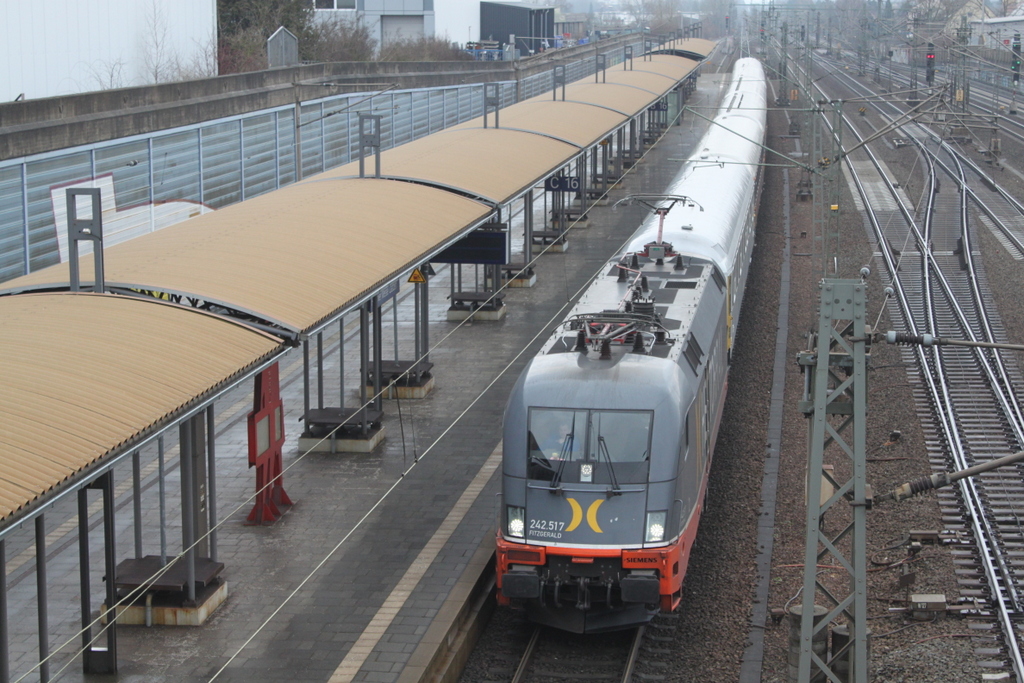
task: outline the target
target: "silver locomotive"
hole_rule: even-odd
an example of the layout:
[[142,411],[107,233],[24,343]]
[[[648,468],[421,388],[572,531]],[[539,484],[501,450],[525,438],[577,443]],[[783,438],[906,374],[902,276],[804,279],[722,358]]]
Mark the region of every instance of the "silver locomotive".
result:
[[761,63],[752,59],[739,59],[712,125],[665,195],[632,197],[654,210],[623,251],[611,260],[521,375],[508,402],[504,420],[502,518],[497,540],[498,602],[525,609],[532,620],[579,633],[624,628],[648,621],[658,611],[676,609],[700,517],[727,386],[729,362],[753,245],[765,125],[766,83]]

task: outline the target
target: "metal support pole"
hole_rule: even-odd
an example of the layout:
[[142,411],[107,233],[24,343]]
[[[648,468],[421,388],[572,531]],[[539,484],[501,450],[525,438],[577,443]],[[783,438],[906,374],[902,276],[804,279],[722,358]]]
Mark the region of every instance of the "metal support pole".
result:
[[[83,487],[78,490],[78,519],[80,579],[80,598],[82,625],[82,648],[87,653],[91,648],[92,630],[90,625],[92,621],[91,610],[91,593],[89,531],[88,488]],[[88,661],[83,661],[84,668],[88,672]]]
[[[304,410],[304,416],[308,415],[310,411],[310,379],[309,356],[309,344],[308,339],[303,339],[302,345],[303,355],[303,388]],[[307,424],[307,432],[308,430],[308,422]]]
[[158,439],[158,481],[159,503],[160,550],[161,567],[166,566],[167,562],[166,513],[166,487],[164,453],[164,440],[162,435]]
[[625,174],[625,157],[626,153],[625,146],[625,142],[626,132],[624,127],[620,127],[616,134],[616,152],[617,162],[615,165],[615,174],[616,180]]
[[49,634],[48,623],[48,616],[47,591],[45,515],[41,514],[35,518],[36,583],[37,581],[37,614],[39,653],[39,677],[40,683],[46,683],[50,680],[49,653],[48,638]]
[[179,426],[180,461],[182,512],[182,544],[187,574],[187,604],[195,605],[195,549],[194,526],[193,465],[192,461],[193,453],[193,433],[194,425],[191,418],[182,422]]
[[601,155],[601,176],[602,182],[601,186],[604,194],[608,193],[610,174],[611,170],[610,165],[612,141],[610,136],[605,140],[606,144],[601,145],[602,150]]
[[369,355],[369,343],[368,328],[369,322],[368,309],[371,303],[367,302],[360,307],[360,392],[361,420],[361,434],[365,437],[368,432],[368,424],[366,411]]
[[[104,293],[105,287],[101,192],[99,188],[67,188],[66,195],[67,238],[69,251],[70,290],[76,292],[80,290],[79,259],[79,242],[91,242],[93,249],[94,271],[93,292]],[[77,199],[80,195],[91,199],[92,218],[88,219],[78,217]]]
[[524,262],[529,263],[532,259],[532,250],[534,218],[534,196],[532,188],[524,195]]
[[106,616],[107,624],[105,628],[107,645],[106,652],[98,651],[94,653],[92,667],[95,672],[114,673],[117,669],[116,627],[117,623],[116,606],[117,602],[116,579],[116,544],[114,479],[112,471],[108,471],[101,479],[102,486],[105,572]]
[[637,118],[631,118],[629,122],[629,130],[628,149],[627,153],[630,167],[634,164],[637,157],[636,151],[637,147]]
[[217,527],[218,523],[216,484],[216,466],[215,449],[214,406],[211,402],[206,410],[207,444],[207,456],[208,464],[207,468],[208,484],[209,534],[210,558],[214,563],[218,561]]
[[581,215],[586,206],[588,197],[588,156],[593,154],[593,148],[585,150],[582,156],[577,159],[577,167],[580,178],[580,192],[578,196],[580,204]]
[[345,403],[345,360],[344,356],[345,352],[345,325],[344,314],[339,320],[339,407],[344,409]]
[[9,683],[10,679],[9,639],[10,635],[8,621],[8,610],[6,560],[6,539],[0,539],[0,683]]
[[135,559],[141,559],[143,555],[141,497],[141,478],[140,455],[139,451],[135,451],[132,456],[133,492],[133,522]]
[[398,310],[398,298],[397,294],[392,298],[393,338],[394,359],[397,363],[399,359]]
[[422,352],[421,341],[421,291],[422,283],[414,283],[414,322],[413,326],[414,330],[414,350],[413,357],[414,361],[418,360],[421,356]]
[[[866,448],[867,370],[870,337],[866,333],[866,284],[860,280],[825,279],[822,283],[817,337],[811,347],[797,356],[805,374],[805,395],[800,408],[809,419],[809,446],[806,490],[808,495],[803,593],[798,680],[803,683],[811,681],[812,667],[825,673],[830,680],[839,680],[830,666],[813,649],[814,636],[842,615],[850,629],[849,682],[867,683],[867,562],[866,543],[867,485]],[[833,537],[820,524],[828,509],[848,503],[850,522]],[[818,582],[818,567],[823,564],[846,568],[848,595],[839,592],[841,581],[826,586]],[[845,481],[823,469],[826,449],[836,458],[849,457],[851,467],[836,468],[835,472],[849,471],[852,475]],[[818,596],[823,597],[829,612],[815,624],[814,609]],[[835,492],[822,503],[820,492],[825,481]]]
[[[429,340],[429,276],[424,276],[427,280],[422,286],[421,295],[422,317],[422,329],[421,334],[423,349],[422,357],[425,362],[429,360],[429,351],[430,347]],[[423,270],[427,270],[429,263],[424,265]]]
[[321,409],[324,407],[324,383],[323,360],[323,332],[318,332],[316,337],[317,345],[317,388],[318,408]]
[[376,295],[372,298],[373,306],[373,354],[374,382],[373,387],[375,398],[373,407],[377,410],[381,410],[383,406],[382,387],[382,358],[383,350],[382,327],[382,306]]

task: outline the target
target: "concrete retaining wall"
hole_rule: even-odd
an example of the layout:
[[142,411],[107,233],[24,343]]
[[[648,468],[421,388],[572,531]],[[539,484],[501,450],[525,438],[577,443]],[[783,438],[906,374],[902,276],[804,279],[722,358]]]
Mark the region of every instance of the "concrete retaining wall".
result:
[[457,84],[517,80],[552,69],[554,64],[582,59],[589,53],[611,52],[636,39],[636,35],[622,35],[598,43],[539,54],[517,62],[359,62],[304,65],[181,82],[95,92],[69,96],[0,104],[0,160],[8,159],[188,125],[347,92],[373,90],[393,85],[399,89],[407,89]]

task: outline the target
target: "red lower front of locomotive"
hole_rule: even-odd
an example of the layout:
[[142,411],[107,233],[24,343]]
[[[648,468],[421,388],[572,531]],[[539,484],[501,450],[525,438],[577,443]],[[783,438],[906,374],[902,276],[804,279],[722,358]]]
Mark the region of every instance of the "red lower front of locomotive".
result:
[[499,535],[497,539],[497,583],[499,604],[527,610],[531,619],[576,632],[592,632],[628,628],[647,621],[658,611],[672,612],[681,601],[682,586],[699,519],[698,511],[675,543],[655,548],[631,549],[594,547],[576,548],[528,544],[509,541]]

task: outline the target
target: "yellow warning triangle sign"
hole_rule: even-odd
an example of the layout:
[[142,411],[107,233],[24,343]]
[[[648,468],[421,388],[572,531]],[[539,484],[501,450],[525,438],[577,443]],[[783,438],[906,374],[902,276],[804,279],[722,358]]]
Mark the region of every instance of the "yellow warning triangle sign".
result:
[[426,283],[426,279],[420,270],[421,269],[414,269],[408,279],[408,283]]

